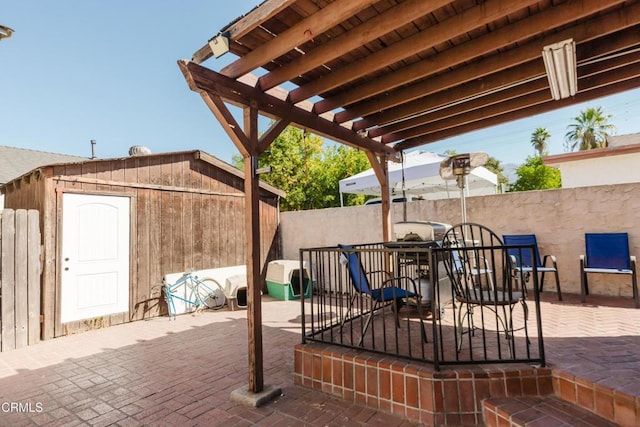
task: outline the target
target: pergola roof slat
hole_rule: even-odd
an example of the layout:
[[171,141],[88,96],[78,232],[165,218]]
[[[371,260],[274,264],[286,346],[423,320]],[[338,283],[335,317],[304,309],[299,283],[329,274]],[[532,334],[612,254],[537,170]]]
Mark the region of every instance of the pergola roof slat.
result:
[[[528,114],[546,112],[592,96],[613,94],[635,82],[635,55],[623,54],[605,70],[589,62],[609,57],[638,44],[640,24],[640,2],[625,0],[433,0],[268,0],[222,29],[230,38],[230,51],[239,57],[213,74],[226,75],[225,84],[236,83],[233,94],[228,91],[220,98],[241,106],[257,97],[261,114],[300,126],[312,132],[385,156],[397,151],[498,123]],[[573,39],[576,44],[576,56],[580,64],[578,94],[566,100],[552,102],[541,54],[543,47],[567,39]],[[257,82],[245,83],[250,73]],[[209,56],[201,54],[195,62],[200,62]]]

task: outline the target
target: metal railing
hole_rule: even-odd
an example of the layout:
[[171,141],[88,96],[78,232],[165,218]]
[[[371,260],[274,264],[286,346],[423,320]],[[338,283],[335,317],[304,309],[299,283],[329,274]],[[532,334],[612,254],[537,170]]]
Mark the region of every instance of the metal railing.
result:
[[[545,361],[536,266],[531,274],[527,275],[513,266],[507,251],[533,251],[533,246],[476,247],[472,249],[440,248],[433,244],[392,242],[336,247],[309,248],[300,250],[300,262],[305,264],[313,276],[314,290],[309,298],[302,297],[302,326],[303,342],[314,341],[402,358],[431,363],[438,369],[442,365],[504,363],[525,363],[544,366]],[[471,284],[479,289],[492,281],[494,288],[485,290],[482,304],[460,297],[460,280],[475,280],[467,271],[454,269],[454,255],[466,257],[465,250],[482,251],[495,264],[485,265],[482,272],[487,277]],[[498,292],[511,296],[527,284],[521,304],[494,303]],[[507,262],[497,262],[496,256]]]

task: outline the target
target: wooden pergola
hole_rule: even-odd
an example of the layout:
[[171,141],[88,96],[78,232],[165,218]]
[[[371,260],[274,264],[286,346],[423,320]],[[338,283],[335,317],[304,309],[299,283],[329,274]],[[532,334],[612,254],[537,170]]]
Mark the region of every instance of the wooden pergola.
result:
[[[637,1],[601,0],[267,0],[227,26],[194,54],[191,61],[178,61],[190,88],[200,94],[245,159],[245,170],[249,345],[249,391],[257,393],[263,389],[262,343],[261,326],[257,158],[289,124],[365,151],[381,183],[384,239],[391,237],[387,160],[398,161],[400,152],[459,134],[491,126],[627,90],[640,86],[640,5]],[[570,39],[574,40],[578,90],[574,95],[557,101],[552,98],[541,52],[545,46]],[[204,61],[228,51],[238,59],[215,71],[201,65]],[[272,127],[258,136],[258,114],[274,119]],[[240,106],[244,112],[243,125],[237,124],[228,105]]]

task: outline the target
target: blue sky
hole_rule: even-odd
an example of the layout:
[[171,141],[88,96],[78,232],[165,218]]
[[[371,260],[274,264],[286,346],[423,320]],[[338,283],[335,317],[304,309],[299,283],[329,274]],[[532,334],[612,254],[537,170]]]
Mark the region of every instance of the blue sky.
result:
[[[228,162],[237,151],[215,118],[197,94],[189,90],[176,62],[180,59],[187,59],[223,27],[258,4],[262,0],[192,0],[185,2],[170,0],[142,1],[118,0],[4,0],[0,6],[0,23],[15,30],[14,37],[0,41],[0,145],[86,156],[91,154],[90,140],[97,140],[97,157],[126,157],[131,145],[146,145],[154,152],[202,149]],[[640,88],[634,91],[449,139],[422,147],[426,150],[441,152],[452,148],[458,152],[485,151],[505,163],[521,163],[534,152],[528,139],[538,125],[547,128],[551,134],[550,154],[563,153],[563,139],[568,124],[585,106],[602,106],[605,112],[612,115],[619,134],[640,132]],[[216,70],[235,58],[229,54],[219,59],[210,59],[203,65]]]

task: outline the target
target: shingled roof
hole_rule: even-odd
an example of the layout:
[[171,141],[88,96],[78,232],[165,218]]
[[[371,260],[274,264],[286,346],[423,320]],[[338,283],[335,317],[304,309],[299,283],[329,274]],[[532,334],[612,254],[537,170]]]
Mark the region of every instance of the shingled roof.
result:
[[38,167],[50,164],[74,162],[83,161],[88,159],[87,157],[75,156],[14,147],[0,146],[0,186],[1,186],[14,179]]

